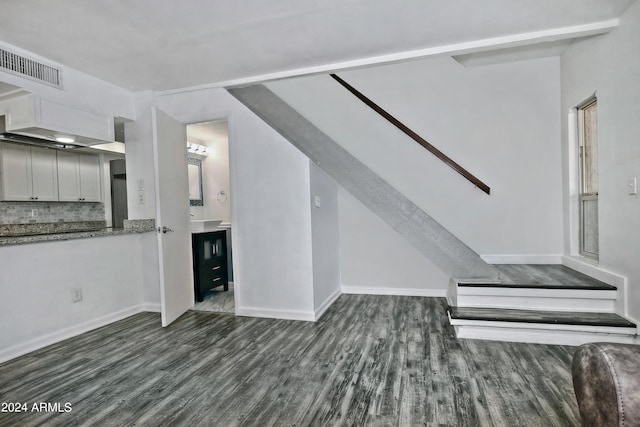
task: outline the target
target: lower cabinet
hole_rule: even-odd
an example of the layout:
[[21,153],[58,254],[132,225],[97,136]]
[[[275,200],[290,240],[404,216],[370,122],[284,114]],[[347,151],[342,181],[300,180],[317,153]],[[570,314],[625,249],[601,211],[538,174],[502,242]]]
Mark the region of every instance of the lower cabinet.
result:
[[227,249],[226,234],[225,230],[218,231],[192,234],[194,286],[196,300],[200,303],[203,299],[203,295],[209,290],[216,287],[223,286],[224,291],[228,291]]

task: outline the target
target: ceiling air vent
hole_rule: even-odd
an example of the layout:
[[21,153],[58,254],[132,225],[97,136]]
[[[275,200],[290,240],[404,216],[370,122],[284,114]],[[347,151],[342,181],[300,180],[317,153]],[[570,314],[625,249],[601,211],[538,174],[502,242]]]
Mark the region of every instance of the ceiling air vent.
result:
[[0,46],[0,70],[6,71],[43,83],[62,89],[62,71],[54,67],[28,58],[9,51]]

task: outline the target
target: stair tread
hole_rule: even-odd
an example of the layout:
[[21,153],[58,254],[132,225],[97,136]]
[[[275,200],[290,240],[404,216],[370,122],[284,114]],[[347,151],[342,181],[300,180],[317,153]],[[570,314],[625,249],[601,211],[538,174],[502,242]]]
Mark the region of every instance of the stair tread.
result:
[[600,290],[616,290],[616,287],[562,265],[549,265],[541,264],[537,265],[525,264],[500,264],[494,266],[499,270],[501,280],[499,283],[483,282],[478,282],[474,283],[473,281],[458,283],[458,286],[467,287],[490,287],[513,288],[561,289]]
[[499,270],[502,278],[502,282],[506,285],[511,284],[513,285],[523,283],[544,287],[551,287],[556,286],[566,288],[589,289],[616,289],[616,287],[562,265],[551,265],[505,264],[495,266]]
[[628,320],[614,313],[590,312],[569,312],[514,309],[496,308],[462,307],[456,307],[450,306],[448,310],[452,319],[490,321],[555,324],[599,326],[632,328],[637,326]]

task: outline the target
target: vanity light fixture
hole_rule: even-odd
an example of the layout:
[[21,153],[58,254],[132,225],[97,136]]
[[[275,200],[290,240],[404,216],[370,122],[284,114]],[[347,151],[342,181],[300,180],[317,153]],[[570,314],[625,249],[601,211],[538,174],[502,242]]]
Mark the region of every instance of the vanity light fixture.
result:
[[207,147],[203,145],[187,142],[187,151],[190,153],[206,156],[207,155],[209,151]]

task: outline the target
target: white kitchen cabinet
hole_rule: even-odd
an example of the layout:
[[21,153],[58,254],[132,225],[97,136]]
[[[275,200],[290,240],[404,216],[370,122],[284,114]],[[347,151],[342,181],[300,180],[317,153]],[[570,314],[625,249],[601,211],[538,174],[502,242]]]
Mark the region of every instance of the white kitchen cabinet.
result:
[[1,176],[2,200],[32,200],[31,175],[31,153],[29,148],[24,146],[3,144],[0,147],[0,152],[2,157],[1,166]]
[[58,151],[58,175],[59,197],[59,201],[72,201],[101,202],[100,160],[98,156],[77,153],[65,151]]
[[101,192],[100,157],[93,155],[87,155],[79,154],[79,175],[81,194],[83,201],[99,202],[102,201]]
[[57,155],[58,181],[59,193],[59,201],[80,201],[81,197],[78,167],[78,154],[72,152],[60,151]]
[[1,144],[0,149],[0,177],[1,199],[8,201],[58,201],[57,165],[55,150],[10,144]]

